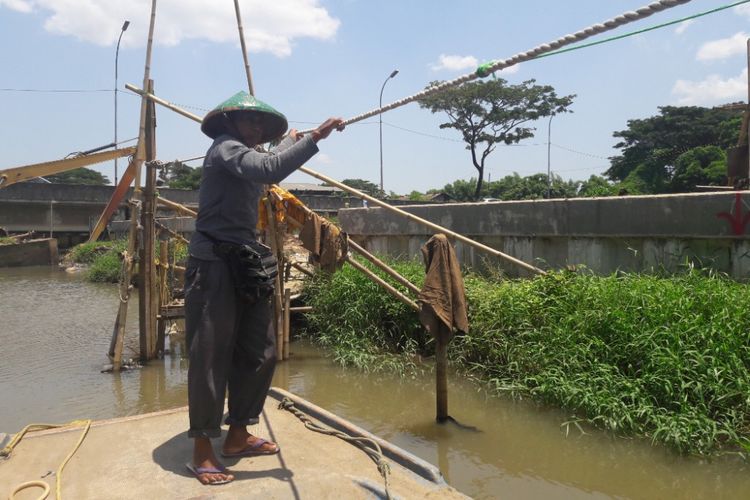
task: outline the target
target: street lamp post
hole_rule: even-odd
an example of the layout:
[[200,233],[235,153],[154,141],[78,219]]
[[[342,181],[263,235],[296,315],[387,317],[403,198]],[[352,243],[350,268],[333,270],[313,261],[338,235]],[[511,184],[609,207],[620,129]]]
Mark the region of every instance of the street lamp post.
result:
[[[383,171],[383,166],[382,143],[382,112],[379,115],[379,126],[380,148],[380,189],[384,194]],[[379,108],[382,108],[382,101],[383,91],[386,84],[390,79],[395,77],[400,71],[396,69],[387,77],[383,84],[381,88],[379,100]]]
[[[115,148],[117,148],[117,115],[118,107],[117,103],[118,85],[118,63],[120,43],[123,35],[129,25],[129,21],[125,20],[121,28],[121,31],[117,42],[115,62],[115,74],[114,97],[114,138]],[[115,175],[114,185],[117,186],[118,182],[118,159],[115,157],[114,164],[114,177]]]
[[551,198],[552,183],[551,172],[551,128],[552,118],[555,116],[552,114],[549,119],[548,128],[547,160],[548,180],[547,199]]

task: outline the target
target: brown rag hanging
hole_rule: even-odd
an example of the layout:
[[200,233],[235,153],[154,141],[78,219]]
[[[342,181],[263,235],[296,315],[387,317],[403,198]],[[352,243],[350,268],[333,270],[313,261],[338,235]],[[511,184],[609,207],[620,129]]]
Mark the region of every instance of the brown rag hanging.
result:
[[333,224],[311,211],[306,214],[304,223],[299,236],[304,248],[310,251],[313,262],[318,263],[323,271],[333,272],[341,266],[345,260],[348,252],[348,242],[346,233],[341,231]]
[[420,320],[427,330],[437,339],[439,335],[441,340],[446,341],[452,338],[455,329],[467,333],[469,328],[463,279],[454,249],[447,237],[441,233],[432,237],[421,249],[426,268],[426,275],[424,284],[418,298],[421,305]]

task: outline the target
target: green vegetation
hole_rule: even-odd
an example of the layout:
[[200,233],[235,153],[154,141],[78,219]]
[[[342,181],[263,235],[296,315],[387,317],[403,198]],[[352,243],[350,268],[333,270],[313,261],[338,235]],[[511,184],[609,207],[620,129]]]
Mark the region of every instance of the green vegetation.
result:
[[[750,310],[746,306],[747,286],[718,275],[706,275],[692,269],[675,278],[623,273],[603,277],[562,271],[528,280],[503,280],[470,275],[465,278],[472,332],[454,338],[449,349],[453,365],[499,392],[533,399],[543,404],[557,405],[572,413],[572,422],[584,421],[621,435],[641,435],[685,453],[708,454],[721,451],[750,451]],[[316,310],[310,317],[312,335],[322,344],[332,349],[338,361],[371,370],[419,368],[418,355],[429,355],[433,343],[426,338],[414,314],[350,268],[331,275],[314,278],[307,289],[308,301]],[[395,268],[418,284],[423,273],[419,263],[394,263]]]
[[17,244],[16,240],[10,237],[2,236],[0,236],[0,245],[6,245]]
[[85,264],[89,266],[86,272],[86,278],[91,281],[98,282],[117,282],[119,278],[121,266],[120,253],[127,248],[127,242],[124,238],[120,240],[89,242],[78,245],[71,249],[65,258],[65,262],[69,264]]
[[102,174],[94,170],[84,167],[44,177],[52,183],[61,184],[97,185],[105,185],[109,184],[109,179]]

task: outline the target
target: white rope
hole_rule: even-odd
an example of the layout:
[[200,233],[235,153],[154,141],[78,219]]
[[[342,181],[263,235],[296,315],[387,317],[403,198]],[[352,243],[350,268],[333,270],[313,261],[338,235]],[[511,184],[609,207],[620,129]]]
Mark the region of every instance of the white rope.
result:
[[[571,44],[582,41],[593,36],[609,31],[667,9],[690,2],[692,0],[659,0],[636,10],[627,12],[601,23],[592,25],[573,34],[565,35],[552,42],[542,44],[528,51],[519,53],[507,59],[494,61],[489,64],[480,66],[476,71],[428,88],[387,105],[345,120],[344,125],[351,124],[391,110],[441,91],[487,76],[495,72],[535,58],[543,54],[554,51]],[[311,132],[316,129],[312,128],[299,132],[304,134]]]

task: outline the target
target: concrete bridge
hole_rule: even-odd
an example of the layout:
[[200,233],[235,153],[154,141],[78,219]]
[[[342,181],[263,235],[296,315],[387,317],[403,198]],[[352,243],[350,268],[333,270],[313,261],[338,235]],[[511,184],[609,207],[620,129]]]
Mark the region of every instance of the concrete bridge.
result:
[[[15,184],[0,190],[0,226],[10,232],[19,233],[34,231],[41,235],[57,237],[61,248],[66,248],[86,240],[89,234],[111,197],[115,186],[102,186],[34,183],[27,182]],[[309,208],[326,215],[334,215],[342,208],[363,206],[360,199],[342,195],[338,189],[305,184],[281,184],[299,197]],[[194,191],[164,188],[159,188],[160,196],[197,210],[198,204],[198,192]],[[127,201],[122,201],[112,220],[128,220],[130,211]],[[126,200],[133,194],[131,189]]]

